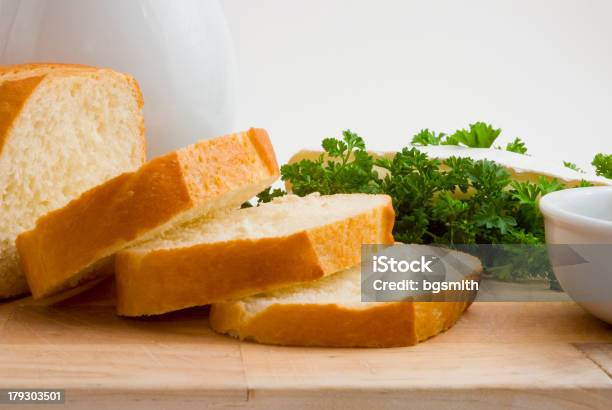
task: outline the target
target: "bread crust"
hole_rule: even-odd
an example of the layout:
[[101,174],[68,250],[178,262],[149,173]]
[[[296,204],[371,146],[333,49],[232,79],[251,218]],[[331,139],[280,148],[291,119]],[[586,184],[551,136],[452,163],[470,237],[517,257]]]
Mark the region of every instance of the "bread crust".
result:
[[0,65],[0,81],[7,79],[18,77],[19,78],[41,75],[45,74],[53,70],[90,70],[95,71],[97,68],[90,66],[78,64],[41,62],[39,63],[30,63],[10,65]]
[[41,298],[78,284],[89,267],[135,241],[141,239],[168,224],[177,222],[190,211],[200,207],[206,207],[209,202],[239,190],[256,190],[243,192],[228,205],[236,205],[249,198],[278,177],[278,169],[272,169],[266,165],[276,159],[258,157],[260,152],[249,143],[252,134],[263,140],[270,140],[264,130],[251,129],[245,133],[239,133],[197,143],[148,162],[135,172],[122,174],[86,192],[63,208],[49,213],[38,220],[34,229],[17,237],[17,246],[24,271],[34,298]]
[[[357,347],[390,347],[411,346],[428,339],[452,327],[459,319],[472,302],[476,295],[476,290],[460,292],[441,292],[436,301],[418,301],[369,303],[367,307],[348,307],[332,303],[322,304],[301,303],[273,304],[254,314],[250,314],[242,301],[225,302],[212,305],[209,320],[211,326],[216,332],[228,334],[239,339],[266,344],[296,346]],[[479,263],[477,269],[465,278],[479,280],[482,268]]]
[[272,174],[278,174],[279,168],[273,146],[268,136],[267,132],[261,129],[253,129],[253,128],[248,131],[248,136],[251,142],[268,168],[269,172]]
[[1,156],[5,142],[10,134],[15,121],[23,110],[31,96],[44,78],[44,76],[37,76],[15,81],[5,81],[0,84],[0,154]]
[[140,123],[139,125],[141,141],[141,163],[145,162],[147,158],[146,151],[147,153],[147,141],[145,135],[145,126],[144,117],[143,113],[144,101],[141,89],[138,83],[135,78],[128,74],[123,74],[126,79],[131,86],[133,95],[137,102],[138,106],[138,110],[140,114]]
[[243,340],[254,341],[260,343],[293,346],[364,347],[388,347],[407,346],[416,344],[414,307],[412,303],[376,303],[373,307],[366,309],[352,309],[333,304],[318,305],[310,304],[275,304],[249,319],[239,302],[212,305],[209,319],[211,327],[219,333],[230,333],[237,330],[238,334],[231,334]]
[[393,243],[392,230],[394,215],[390,196],[384,205],[340,221],[286,236],[248,240],[236,240],[177,248],[146,251],[137,249],[120,252],[115,261],[117,284],[117,313],[124,316],[136,316],[160,314],[179,309],[234,299],[311,280],[349,268],[360,261],[361,243]]

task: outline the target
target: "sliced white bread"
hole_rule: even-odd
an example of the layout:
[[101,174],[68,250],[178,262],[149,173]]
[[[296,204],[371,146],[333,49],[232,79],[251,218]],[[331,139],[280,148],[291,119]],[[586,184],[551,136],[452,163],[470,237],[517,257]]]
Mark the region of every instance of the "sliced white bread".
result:
[[390,196],[358,194],[321,196],[314,194],[306,197],[286,196],[257,207],[238,210],[217,215],[213,219],[199,221],[168,232],[161,238],[117,254],[115,268],[117,285],[118,313],[125,316],[151,315],[238,298],[268,290],[314,280],[345,269],[360,262],[361,244],[393,243],[392,231],[394,215]]
[[45,297],[97,278],[107,270],[98,268],[109,264],[114,253],[126,247],[151,238],[173,226],[196,217],[206,215],[219,209],[237,207],[275,181],[279,174],[275,156],[267,133],[259,128],[200,142],[150,161],[134,172],[123,174],[91,189],[61,208],[39,218],[34,229],[18,236],[17,245],[23,267],[34,298]]
[[[450,328],[461,316],[476,295],[476,291],[464,291],[460,294],[455,293],[445,301],[445,294],[437,294],[435,301],[423,302],[408,301],[398,302],[361,302],[361,285],[360,265],[342,272],[305,284],[253,296],[240,300],[214,304],[210,312],[210,325],[214,330],[237,338],[266,344],[341,347],[393,347],[414,345]],[[463,253],[455,252],[464,265],[472,267],[472,272],[465,279],[479,279],[482,266],[477,258]]]
[[[506,168],[514,180],[535,182],[541,176],[557,179],[568,186],[573,187],[579,185],[582,179],[596,185],[612,185],[612,180],[590,173],[583,173],[564,166],[561,161],[557,162],[504,150],[487,148],[473,148],[449,145],[441,145],[439,146],[415,146],[413,147],[433,158],[444,160],[453,156],[462,158],[467,157],[476,160],[491,160]],[[304,159],[315,160],[323,153],[319,150],[301,150],[290,158],[289,163],[294,163]],[[391,159],[395,156],[396,152],[379,152],[371,151],[370,154],[375,158],[386,158]],[[386,170],[379,169],[383,175]]]
[[32,228],[38,217],[64,205],[88,189],[122,173],[137,169],[145,160],[144,125],[142,111],[142,97],[137,84],[132,77],[111,70],[50,64],[30,64],[19,66],[0,66],[0,299],[28,292],[26,280],[20,268],[15,242],[17,235]]

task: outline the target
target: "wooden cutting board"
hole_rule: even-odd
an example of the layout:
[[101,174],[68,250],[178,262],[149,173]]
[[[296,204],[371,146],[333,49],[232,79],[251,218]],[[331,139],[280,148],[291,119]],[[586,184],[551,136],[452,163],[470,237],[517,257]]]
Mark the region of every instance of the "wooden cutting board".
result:
[[475,303],[455,327],[445,333],[414,347],[386,349],[343,349],[275,347],[243,343],[214,333],[207,325],[207,309],[192,309],[151,319],[127,319],[116,317],[112,305],[112,284],[108,282],[86,293],[51,307],[25,298],[0,305],[0,388],[45,389],[65,389],[68,408],[92,408],[125,409],[230,407],[285,408],[289,405],[301,408],[439,408],[480,409],[517,407],[521,408],[612,409],[612,327],[591,317],[572,302],[509,303],[505,302]]

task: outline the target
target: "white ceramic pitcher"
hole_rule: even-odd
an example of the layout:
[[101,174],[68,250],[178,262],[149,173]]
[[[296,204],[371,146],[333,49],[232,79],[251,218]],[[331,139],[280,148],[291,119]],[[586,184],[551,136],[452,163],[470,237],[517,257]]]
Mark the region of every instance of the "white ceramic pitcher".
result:
[[77,63],[111,68],[132,74],[138,81],[142,89],[145,102],[145,124],[150,156],[156,156],[203,138],[208,138],[232,131],[234,110],[234,79],[233,52],[223,13],[217,0],[0,0],[0,64],[12,64],[30,62],[56,62]]

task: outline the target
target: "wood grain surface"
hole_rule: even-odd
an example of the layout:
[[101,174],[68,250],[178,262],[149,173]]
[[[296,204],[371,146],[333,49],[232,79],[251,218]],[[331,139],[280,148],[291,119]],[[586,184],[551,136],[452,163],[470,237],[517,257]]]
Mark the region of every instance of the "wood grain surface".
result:
[[466,409],[517,408],[612,409],[612,327],[591,317],[572,302],[480,302],[474,304],[455,327],[445,333],[414,347],[386,349],[343,349],[278,347],[243,343],[214,333],[208,326],[206,308],[192,309],[148,319],[123,319],[114,314],[112,282],[106,282],[91,290],[50,306],[24,298],[0,305],[0,388],[66,388],[66,408],[179,408],[184,409],[213,407],[286,408],[290,405],[299,408],[451,408]]

